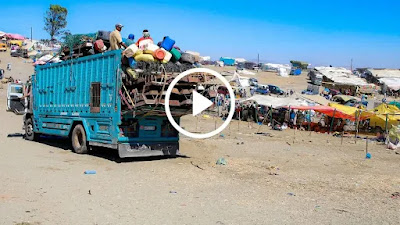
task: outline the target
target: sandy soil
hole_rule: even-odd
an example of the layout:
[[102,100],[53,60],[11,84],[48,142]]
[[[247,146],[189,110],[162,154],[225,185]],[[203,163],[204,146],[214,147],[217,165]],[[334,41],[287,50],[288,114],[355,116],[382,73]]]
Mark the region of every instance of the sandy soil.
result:
[[[366,142],[361,140],[356,142],[351,138],[345,138],[341,146],[341,139],[327,135],[289,130],[280,132],[245,122],[233,121],[221,135],[204,140],[195,140],[182,136],[180,146],[183,156],[174,159],[152,158],[119,160],[116,152],[106,149],[95,150],[89,155],[79,155],[72,153],[67,140],[44,138],[39,142],[29,142],[21,138],[22,117],[4,111],[5,97],[0,97],[0,218],[0,224],[15,224],[25,222],[32,224],[219,224],[400,224],[400,198],[391,198],[392,193],[400,192],[399,160],[400,156],[380,145],[369,143],[368,148],[373,158],[365,159]],[[182,119],[182,126],[199,131],[212,129],[223,122],[219,119],[187,116]],[[13,71],[20,67],[22,76],[29,76],[33,70],[20,59],[14,59]],[[222,157],[226,159],[228,165],[216,165],[216,161]],[[83,175],[84,170],[97,170],[96,175]],[[268,136],[255,134],[258,130],[272,135]],[[301,77],[289,78],[297,83]],[[0,90],[0,96],[4,96],[5,90]],[[1,57],[3,68],[6,60]],[[267,74],[268,78],[278,79]],[[8,134],[18,134],[12,137]]]

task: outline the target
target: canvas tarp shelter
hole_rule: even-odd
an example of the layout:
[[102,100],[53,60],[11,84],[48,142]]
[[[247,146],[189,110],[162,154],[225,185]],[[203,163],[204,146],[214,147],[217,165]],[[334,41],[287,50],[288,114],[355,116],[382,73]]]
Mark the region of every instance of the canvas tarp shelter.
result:
[[386,78],[380,78],[378,79],[381,84],[385,84],[389,89],[396,91],[400,90],[400,78],[393,77],[390,77]]
[[348,106],[343,105],[336,103],[329,103],[328,105],[352,117],[351,121],[352,120],[356,120],[356,115],[361,112],[359,120],[364,120],[369,118],[375,114],[373,113],[368,111],[360,110],[359,108]]
[[398,69],[367,69],[366,72],[379,79],[380,78],[400,78],[400,70]]
[[334,97],[333,95],[332,101],[341,101],[346,102],[350,100],[354,99],[358,101],[362,101],[361,100],[360,98],[348,95],[335,95]]
[[354,75],[353,75],[351,71],[347,69],[339,67],[315,67],[314,69],[319,73],[327,78],[332,81],[339,84],[343,84],[355,86],[369,86],[372,84],[368,84],[365,80]]
[[[345,106],[338,104],[334,103],[330,103],[329,106],[294,106],[290,107],[291,109],[304,110],[312,110],[317,112],[322,113],[330,117],[338,118],[343,119],[348,119],[354,121],[356,120],[356,113],[358,113],[359,109],[354,107]],[[373,113],[364,111],[365,112],[361,112],[361,115],[360,120],[364,120],[369,118],[369,117],[373,115]]]
[[317,103],[315,104],[324,105],[329,105],[327,104],[331,102],[324,97],[319,95],[305,95],[301,94],[303,95],[298,96],[308,101],[311,101]]
[[7,37],[11,39],[19,40],[23,40],[26,38],[24,37],[23,36],[19,34],[15,34],[7,33],[6,36]]
[[393,105],[400,109],[400,102],[395,101],[391,101],[389,104],[389,105]]
[[250,87],[250,85],[249,78],[243,77],[238,74],[239,73],[234,72],[234,74],[231,80],[230,81],[231,84],[233,82],[237,84],[237,86],[242,87]]
[[386,127],[386,114],[388,114],[387,119],[388,117],[388,127],[386,128],[390,129],[392,125],[396,126],[399,125],[400,115],[400,110],[394,105],[393,105],[382,104],[372,110],[371,112],[375,113],[373,114],[375,115],[370,118],[370,126],[375,127],[379,127],[383,129]]
[[294,105],[299,105],[306,106],[308,105],[307,101],[301,99],[290,97],[277,97],[266,95],[255,95],[243,101],[253,101],[257,102],[257,104],[269,107],[277,108],[281,108]]

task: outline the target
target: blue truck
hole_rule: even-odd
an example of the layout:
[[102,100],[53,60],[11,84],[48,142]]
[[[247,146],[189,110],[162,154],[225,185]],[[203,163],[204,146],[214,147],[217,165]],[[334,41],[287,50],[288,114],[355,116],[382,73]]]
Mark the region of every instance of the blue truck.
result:
[[[24,118],[25,137],[29,140],[37,140],[41,134],[66,137],[71,140],[73,151],[79,154],[88,153],[92,146],[104,147],[117,150],[120,158],[160,155],[176,156],[179,151],[179,134],[172,126],[164,114],[144,114],[138,115],[133,111],[125,112],[121,110],[121,89],[122,85],[121,58],[121,51],[118,50],[84,57],[53,64],[36,66],[35,73],[31,78],[32,95],[29,99],[29,106]],[[179,125],[179,117],[173,114],[175,120]]]

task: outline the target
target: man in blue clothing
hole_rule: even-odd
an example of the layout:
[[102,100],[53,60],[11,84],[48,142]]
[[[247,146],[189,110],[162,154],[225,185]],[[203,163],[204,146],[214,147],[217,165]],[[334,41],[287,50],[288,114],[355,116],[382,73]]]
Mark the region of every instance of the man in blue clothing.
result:
[[131,44],[135,44],[134,39],[135,38],[134,34],[129,34],[128,37],[128,39],[123,38],[123,42],[128,46],[133,45]]

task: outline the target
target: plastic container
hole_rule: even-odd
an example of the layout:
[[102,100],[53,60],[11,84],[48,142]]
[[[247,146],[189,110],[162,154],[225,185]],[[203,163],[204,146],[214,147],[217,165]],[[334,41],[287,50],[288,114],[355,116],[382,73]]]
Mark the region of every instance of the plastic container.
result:
[[154,51],[154,55],[153,53],[154,58],[159,59],[157,60],[162,60],[164,59],[166,54],[165,51],[164,51],[161,49],[156,49],[158,50]]
[[132,56],[135,57],[138,55],[144,54],[142,50],[139,50]]
[[191,54],[187,53],[182,53],[180,60],[182,62],[188,62],[186,63],[194,64],[195,62],[195,56]]
[[135,62],[136,61],[141,61],[152,62],[154,61],[154,57],[150,54],[141,54],[134,57]]
[[129,68],[126,69],[126,73],[134,79],[137,79],[138,78],[137,74],[134,69],[133,69],[129,67]]
[[167,63],[171,60],[172,56],[172,54],[168,51],[167,51],[163,48],[161,48],[162,52],[163,50],[165,54],[164,60],[163,58],[163,63]]
[[175,41],[170,38],[167,35],[163,41],[162,40],[161,47],[163,48],[167,50],[167,51],[171,51],[175,43]]
[[133,68],[136,66],[136,62],[134,58],[128,58],[129,64],[130,67]]
[[135,53],[140,49],[134,44],[133,45],[129,45],[127,49],[123,52],[125,56],[129,58],[134,57]]
[[181,54],[177,49],[173,48],[173,50],[172,48],[170,52],[172,55],[172,61],[176,62],[177,61],[181,58]]
[[103,51],[105,45],[104,44],[103,40],[99,39],[101,40],[96,40],[94,44],[94,47],[96,51],[101,52]]
[[148,43],[150,44],[147,44],[144,50],[148,50],[154,52],[159,49],[159,47],[153,43]]
[[153,55],[154,53],[154,51],[149,50],[145,50],[144,49],[143,54],[148,54]]
[[147,39],[140,41],[139,46],[138,45],[139,49],[144,50],[146,49],[149,44],[153,44],[153,41],[150,39]]

